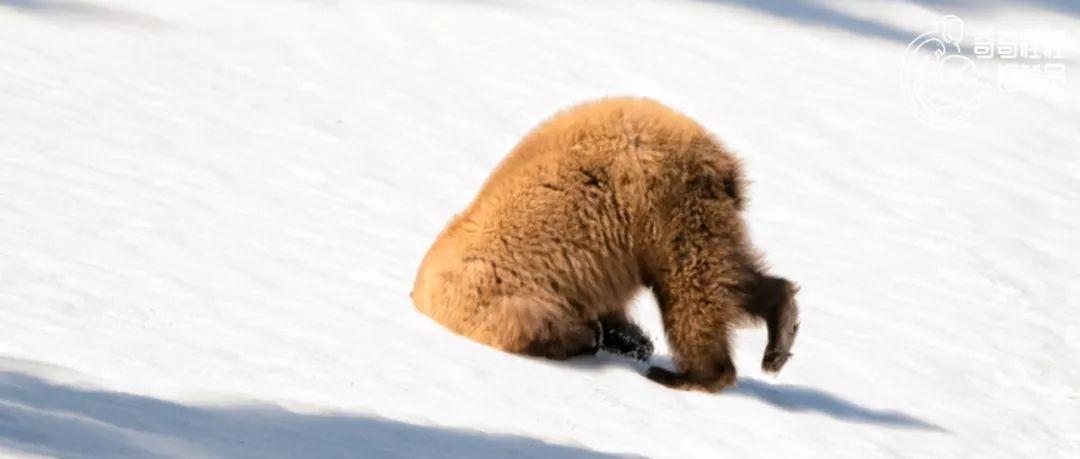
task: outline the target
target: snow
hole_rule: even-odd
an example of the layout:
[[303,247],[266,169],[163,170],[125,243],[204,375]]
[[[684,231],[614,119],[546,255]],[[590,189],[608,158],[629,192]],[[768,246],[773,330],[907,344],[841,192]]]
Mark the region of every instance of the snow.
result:
[[[1076,457],[1080,452],[1080,325],[1077,314],[1080,85],[1077,60],[1080,11],[1064,3],[678,1],[598,2],[195,0],[0,0],[0,457],[526,457],[628,455],[655,457]],[[609,355],[555,363],[500,353],[451,334],[414,310],[408,296],[418,261],[444,223],[467,204],[489,171],[531,127],[560,108],[602,95],[651,96],[696,118],[743,157],[752,183],[748,225],[776,272],[801,283],[802,326],[793,359],[775,380],[757,369],[765,338],[762,328],[738,332],[738,386],[719,395],[673,391],[646,380],[641,365]],[[909,42],[948,13],[960,15],[972,30],[1063,29],[1068,84],[1058,92],[995,91],[963,122],[942,130],[923,125],[905,105],[900,66]],[[655,306],[646,294],[635,303],[635,315],[657,339],[659,363],[669,365]]]

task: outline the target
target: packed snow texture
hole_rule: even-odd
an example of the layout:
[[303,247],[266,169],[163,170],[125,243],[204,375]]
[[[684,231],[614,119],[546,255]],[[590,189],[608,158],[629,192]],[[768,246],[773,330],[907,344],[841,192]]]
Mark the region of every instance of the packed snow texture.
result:
[[[1063,1],[959,2],[673,1],[599,2],[199,0],[0,0],[0,456],[121,457],[722,457],[1080,457],[1080,322],[1077,303],[1080,203],[1080,9]],[[694,117],[743,158],[751,185],[747,224],[774,271],[801,284],[802,325],[793,360],[776,379],[757,369],[766,338],[762,328],[740,330],[737,341],[738,386],[719,394],[671,391],[642,377],[643,365],[611,355],[553,362],[505,354],[453,335],[413,309],[408,295],[419,260],[444,223],[466,206],[488,173],[531,127],[560,108],[606,95],[648,95]],[[979,30],[1061,29],[1068,82],[1054,91],[992,90],[964,122],[941,130],[925,125],[906,107],[901,67],[909,42],[951,12],[964,20],[969,36]],[[635,316],[657,340],[655,363],[671,366],[654,302],[644,291],[635,304]]]

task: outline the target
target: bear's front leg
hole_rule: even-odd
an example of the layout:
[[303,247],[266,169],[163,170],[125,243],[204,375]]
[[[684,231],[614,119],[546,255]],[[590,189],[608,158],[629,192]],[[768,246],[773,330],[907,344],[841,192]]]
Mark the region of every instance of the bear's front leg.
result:
[[697,390],[709,392],[715,392],[735,384],[737,373],[729,355],[717,353],[710,359],[694,362],[689,362],[684,358],[676,356],[679,372],[673,372],[664,368],[654,366],[649,369],[646,375],[649,379],[669,387],[686,390]]
[[762,369],[767,372],[778,373],[792,355],[791,351],[799,328],[799,312],[795,297],[798,287],[788,280],[778,277],[761,274],[753,290],[753,294],[744,305],[747,312],[764,320],[768,331],[768,343],[762,359]]
[[685,390],[696,390],[708,392],[715,392],[735,384],[736,376],[736,371],[730,361],[725,365],[720,365],[712,371],[697,371],[693,370],[680,372],[673,372],[661,367],[650,367],[646,374],[649,379],[668,387]]
[[735,367],[731,360],[729,320],[731,306],[721,300],[701,298],[696,295],[673,297],[660,289],[658,296],[666,332],[678,372],[658,367],[649,368],[648,378],[672,388],[716,392],[735,383]]
[[739,313],[739,294],[719,286],[709,289],[713,293],[706,293],[699,283],[665,282],[653,286],[662,315],[665,329],[677,368],[676,372],[657,367],[651,368],[646,376],[655,381],[673,388],[711,391],[717,391],[734,384],[736,379],[736,369],[730,356],[730,328],[735,314]]

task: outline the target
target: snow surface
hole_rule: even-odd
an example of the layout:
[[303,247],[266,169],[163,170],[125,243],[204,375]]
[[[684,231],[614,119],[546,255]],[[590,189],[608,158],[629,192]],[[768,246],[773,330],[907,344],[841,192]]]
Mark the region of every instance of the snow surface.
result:
[[[1080,41],[1063,43],[1070,81],[1064,91],[994,93],[964,124],[943,131],[922,125],[905,106],[899,68],[909,40],[933,28],[943,13],[959,14],[971,28],[1050,28],[1080,37],[1080,9],[1065,2],[924,2],[706,1],[599,2],[198,0],[172,1],[0,0],[0,455],[81,457],[592,457],[610,454],[658,457],[1080,457],[1080,320],[1077,313],[1080,200]],[[493,166],[533,125],[564,106],[603,95],[651,96],[698,119],[744,157],[752,186],[748,225],[776,272],[801,283],[802,328],[793,359],[777,379],[757,370],[765,336],[760,328],[738,333],[738,386],[719,395],[668,390],[641,377],[642,366],[608,355],[559,363],[503,354],[451,334],[412,309],[408,295],[419,259],[444,223],[466,205]],[[643,294],[635,314],[653,336],[661,337],[655,305]]]

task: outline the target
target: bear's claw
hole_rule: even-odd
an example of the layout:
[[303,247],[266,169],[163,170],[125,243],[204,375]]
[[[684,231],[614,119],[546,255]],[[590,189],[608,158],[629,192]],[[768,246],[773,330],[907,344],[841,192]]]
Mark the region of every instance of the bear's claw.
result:
[[767,372],[774,373],[779,372],[784,365],[793,354],[789,352],[771,351],[773,352],[766,352],[762,361],[762,369]]

